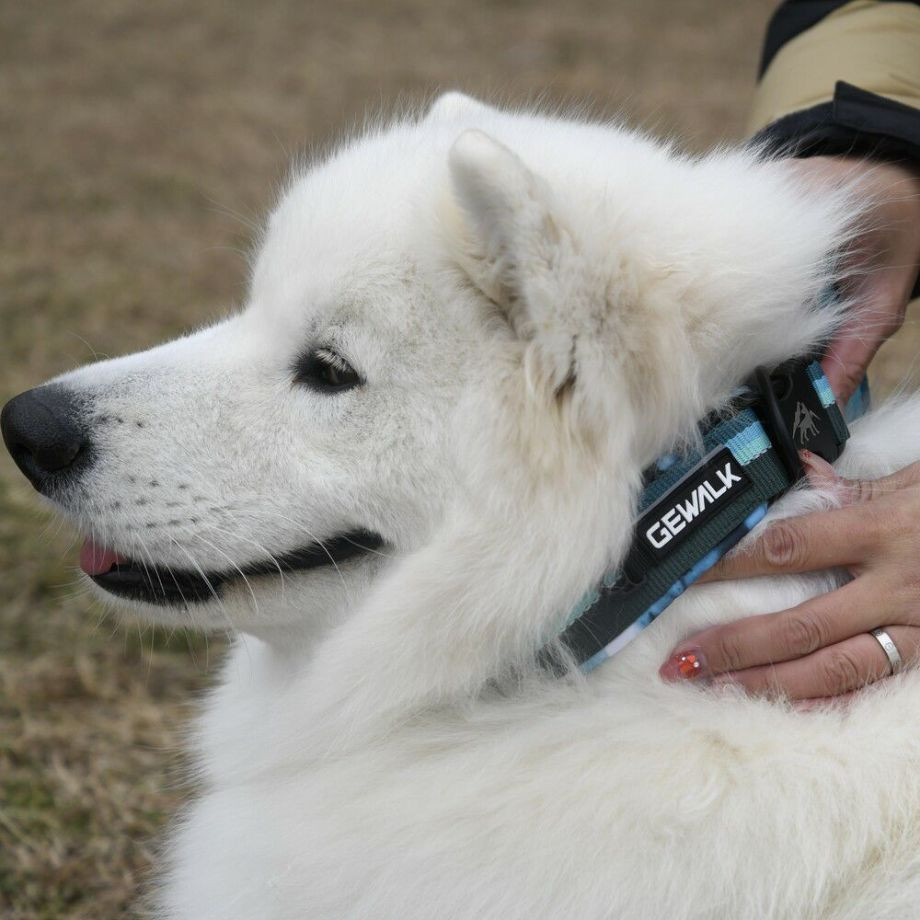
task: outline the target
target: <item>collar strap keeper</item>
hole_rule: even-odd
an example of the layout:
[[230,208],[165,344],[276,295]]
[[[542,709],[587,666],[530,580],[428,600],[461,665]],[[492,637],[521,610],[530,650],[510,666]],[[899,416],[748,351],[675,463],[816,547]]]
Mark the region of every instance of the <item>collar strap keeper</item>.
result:
[[781,380],[770,376],[763,366],[756,368],[748,384],[757,396],[753,403],[762,423],[770,436],[773,446],[791,481],[798,481],[804,474],[801,460],[795,446],[791,432],[784,419],[780,404],[780,395],[783,391]]
[[[787,362],[770,373],[763,367],[757,367],[747,382],[751,402],[771,440],[773,448],[781,460],[792,484],[805,476],[798,451],[806,446],[831,464],[839,458],[849,433],[834,399],[827,406],[821,397],[830,387],[816,361],[804,366],[801,362]],[[814,395],[819,396],[818,405],[813,404]]]
[[614,655],[762,520],[770,504],[794,486],[804,475],[798,451],[806,448],[831,462],[838,458],[850,433],[817,361],[797,360],[782,364],[770,373],[759,367],[732,400],[728,412],[709,416],[699,423],[703,450],[687,455],[667,454],[647,469],[632,546],[623,563],[586,594],[567,617],[554,645],[549,645],[539,654],[540,663],[557,673],[564,672],[571,657],[586,672]]

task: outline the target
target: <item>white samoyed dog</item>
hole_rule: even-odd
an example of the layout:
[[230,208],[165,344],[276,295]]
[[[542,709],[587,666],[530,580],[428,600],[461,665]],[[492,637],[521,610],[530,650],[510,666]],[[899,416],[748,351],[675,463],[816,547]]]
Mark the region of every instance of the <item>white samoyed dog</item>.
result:
[[[805,712],[735,691],[663,683],[656,669],[679,639],[708,625],[787,607],[841,583],[840,572],[694,587],[621,653],[589,674],[551,675],[534,660],[584,592],[625,557],[644,468],[660,454],[692,441],[695,421],[721,406],[752,369],[802,354],[829,335],[836,315],[818,306],[840,247],[854,233],[852,193],[811,190],[782,166],[741,148],[693,158],[619,127],[496,109],[450,93],[422,116],[368,131],[291,180],[262,238],[246,307],[239,315],[150,351],[85,367],[15,399],[4,413],[4,433],[17,462],[52,504],[88,535],[81,563],[99,594],[156,623],[235,632],[235,644],[192,732],[202,791],[171,832],[156,898],[161,916],[191,920],[622,918],[902,920],[920,915],[920,674],[912,669],[863,691],[849,705]],[[920,458],[920,401],[873,412],[858,423],[838,469],[848,476],[879,476]],[[770,518],[833,505],[833,495],[800,489],[774,504]]]

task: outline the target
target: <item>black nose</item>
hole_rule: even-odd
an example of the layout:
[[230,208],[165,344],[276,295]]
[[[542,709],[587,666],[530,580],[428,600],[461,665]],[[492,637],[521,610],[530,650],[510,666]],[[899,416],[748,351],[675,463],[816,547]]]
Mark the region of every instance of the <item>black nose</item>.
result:
[[7,448],[17,465],[38,491],[46,493],[56,484],[83,465],[88,455],[89,440],[87,431],[81,422],[81,412],[73,393],[58,383],[29,390],[15,397],[6,404],[0,416],[0,430]]

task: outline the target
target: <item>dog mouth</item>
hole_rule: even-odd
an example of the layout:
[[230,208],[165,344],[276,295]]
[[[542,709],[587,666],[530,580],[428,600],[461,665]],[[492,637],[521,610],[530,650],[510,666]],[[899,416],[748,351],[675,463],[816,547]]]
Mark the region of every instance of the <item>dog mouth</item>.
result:
[[225,570],[206,570],[177,568],[130,559],[89,539],[85,541],[80,554],[80,568],[100,587],[118,597],[164,606],[183,606],[220,598],[222,590],[234,582],[259,576],[275,576],[333,566],[378,550],[383,544],[382,538],[375,534],[359,530],[340,535],[325,541],[311,543],[299,549],[280,554],[270,560],[253,562]]

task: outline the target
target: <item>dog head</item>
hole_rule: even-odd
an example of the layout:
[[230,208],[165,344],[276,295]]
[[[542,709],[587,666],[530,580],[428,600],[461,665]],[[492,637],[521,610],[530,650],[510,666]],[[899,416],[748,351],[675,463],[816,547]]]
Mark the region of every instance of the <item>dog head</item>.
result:
[[[834,318],[816,307],[848,224],[845,196],[811,193],[779,166],[741,150],[693,160],[619,128],[496,110],[450,93],[424,117],[368,132],[293,179],[267,225],[242,313],[151,351],[86,366],[15,398],[3,410],[3,435],[14,458],[39,492],[86,535],[81,566],[102,597],[124,603],[158,622],[316,635],[361,605],[381,573],[450,531],[440,550],[461,581],[494,574],[490,600],[522,647],[539,642],[552,618],[626,549],[641,468],[690,432],[693,420],[718,405],[753,367],[800,353],[826,333]],[[519,619],[501,599],[502,571],[517,560],[522,571],[539,566],[540,604],[522,603]],[[548,535],[568,546],[565,565]]]

